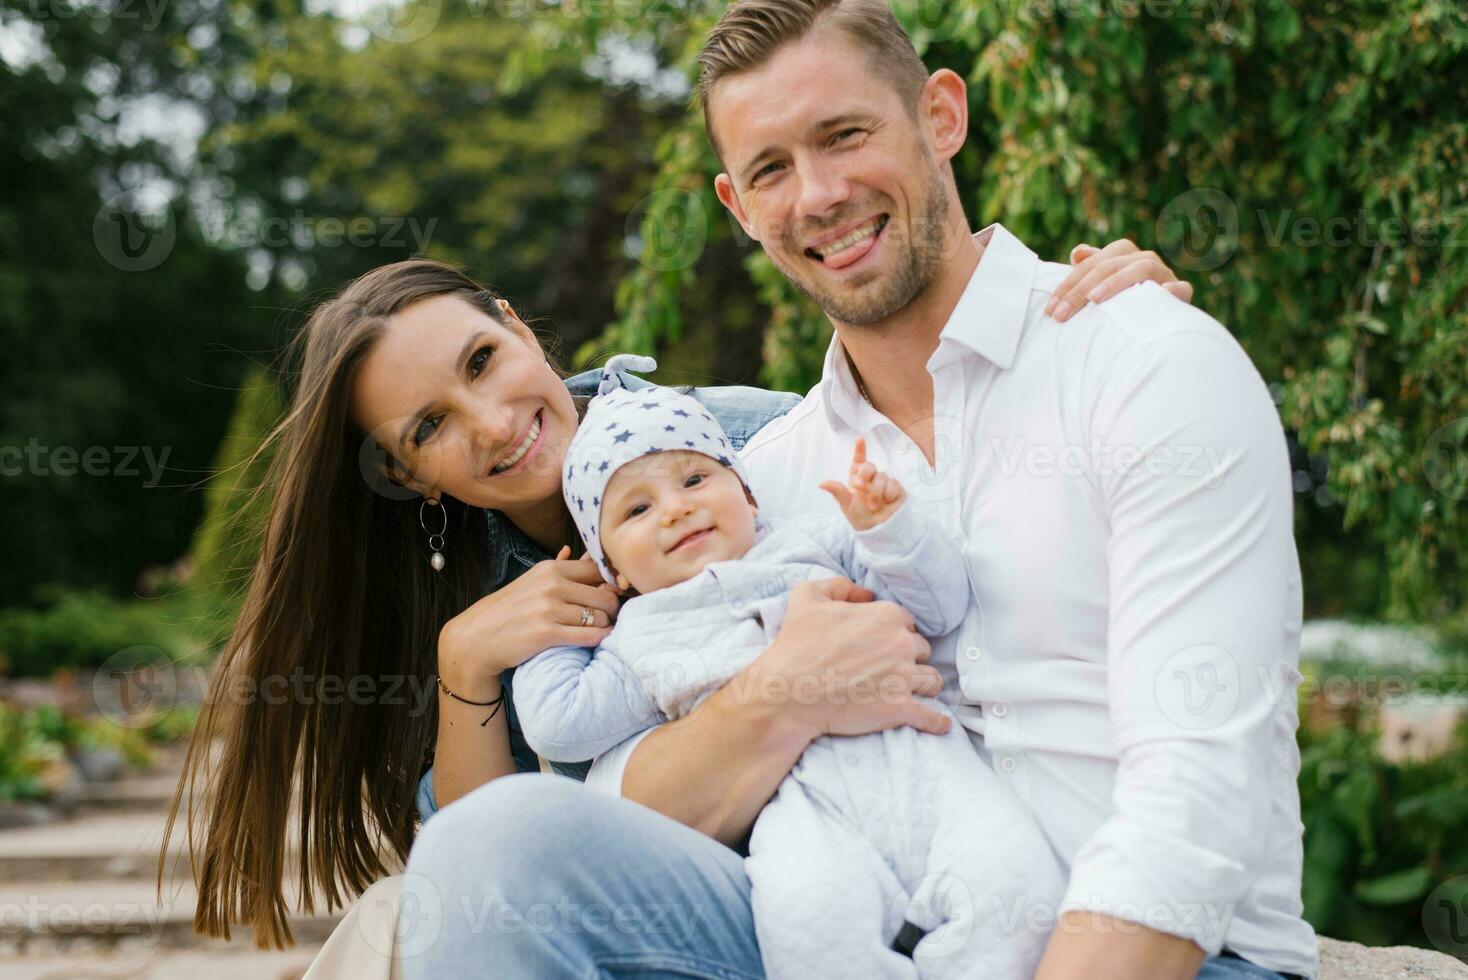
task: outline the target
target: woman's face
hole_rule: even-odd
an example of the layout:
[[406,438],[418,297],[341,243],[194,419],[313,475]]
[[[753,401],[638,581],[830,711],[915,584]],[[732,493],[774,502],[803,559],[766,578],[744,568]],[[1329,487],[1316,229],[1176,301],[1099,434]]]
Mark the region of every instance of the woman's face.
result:
[[384,334],[362,364],[354,384],[351,411],[356,422],[408,472],[394,472],[392,477],[433,500],[444,493],[473,506],[513,511],[559,496],[563,457],[578,422],[571,394],[547,362],[535,335],[504,304],[506,327],[457,296],[436,296],[414,303],[392,317]]

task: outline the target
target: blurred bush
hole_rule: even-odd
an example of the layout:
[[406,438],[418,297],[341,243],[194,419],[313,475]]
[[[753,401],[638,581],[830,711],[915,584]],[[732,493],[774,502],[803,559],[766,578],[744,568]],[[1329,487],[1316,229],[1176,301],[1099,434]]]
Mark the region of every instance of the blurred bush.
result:
[[200,663],[205,659],[210,623],[199,597],[182,596],[169,600],[118,600],[94,591],[66,591],[48,590],[39,609],[28,607],[0,609],[0,675],[46,677],[61,669],[98,667],[123,650],[138,647],[155,648],[161,657],[177,662]]

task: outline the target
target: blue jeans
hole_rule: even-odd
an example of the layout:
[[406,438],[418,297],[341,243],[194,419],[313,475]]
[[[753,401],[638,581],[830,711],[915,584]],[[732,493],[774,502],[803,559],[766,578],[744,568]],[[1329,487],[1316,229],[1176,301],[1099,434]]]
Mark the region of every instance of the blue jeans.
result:
[[[750,903],[750,886],[739,855],[710,838],[642,806],[602,794],[558,775],[522,774],[497,779],[437,813],[423,828],[408,861],[399,933],[405,980],[475,977],[658,980],[760,980],[763,974]],[[1204,963],[1197,980],[1277,980],[1279,975],[1241,959],[1215,957]]]

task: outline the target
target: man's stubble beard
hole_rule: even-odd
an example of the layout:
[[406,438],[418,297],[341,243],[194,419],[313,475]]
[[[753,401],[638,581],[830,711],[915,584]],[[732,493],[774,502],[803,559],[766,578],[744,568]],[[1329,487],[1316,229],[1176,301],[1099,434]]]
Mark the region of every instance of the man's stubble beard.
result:
[[905,243],[896,235],[891,218],[883,232],[890,239],[884,244],[892,248],[907,247],[897,257],[896,266],[876,294],[869,296],[851,295],[861,289],[838,292],[819,290],[795,274],[772,254],[771,259],[784,275],[834,321],[855,326],[868,326],[883,321],[912,303],[938,278],[944,255],[943,235],[949,210],[949,202],[937,165],[929,158],[921,213],[910,216],[911,239]]

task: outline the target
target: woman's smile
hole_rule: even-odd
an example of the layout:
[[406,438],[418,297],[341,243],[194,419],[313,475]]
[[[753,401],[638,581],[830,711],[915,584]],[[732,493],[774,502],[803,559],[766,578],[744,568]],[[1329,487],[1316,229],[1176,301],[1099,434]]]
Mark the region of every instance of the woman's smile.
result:
[[531,420],[525,435],[506,456],[491,469],[490,475],[495,476],[515,472],[527,466],[539,450],[543,426],[543,409],[537,411]]

